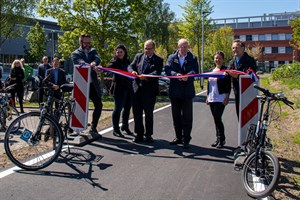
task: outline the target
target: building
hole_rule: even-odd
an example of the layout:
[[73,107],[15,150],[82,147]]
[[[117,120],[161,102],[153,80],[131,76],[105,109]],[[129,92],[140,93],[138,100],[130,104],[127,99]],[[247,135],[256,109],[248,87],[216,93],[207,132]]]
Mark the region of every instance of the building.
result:
[[258,65],[261,70],[270,71],[271,68],[277,67],[283,64],[292,63],[295,61],[299,61],[299,51],[291,46],[289,42],[292,37],[292,30],[289,24],[291,20],[296,18],[296,17],[300,16],[300,12],[285,12],[283,13],[278,13],[259,16],[215,19],[212,21],[216,24],[217,28],[219,28],[226,25],[232,28],[234,32],[234,39],[240,39],[246,42],[246,46],[250,48],[254,48],[258,44],[263,47],[262,58],[258,61]]

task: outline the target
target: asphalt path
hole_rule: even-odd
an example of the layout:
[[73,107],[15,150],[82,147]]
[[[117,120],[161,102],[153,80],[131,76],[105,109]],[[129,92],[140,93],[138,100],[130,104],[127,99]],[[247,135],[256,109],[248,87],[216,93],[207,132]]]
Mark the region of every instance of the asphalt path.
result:
[[[170,105],[154,113],[154,136],[155,142],[150,144],[138,144],[132,143],[133,137],[119,138],[112,135],[112,131],[107,132],[103,131],[103,139],[95,141],[82,147],[71,147],[71,153],[63,152],[57,161],[43,170],[30,172],[19,169],[4,168],[0,172],[0,187],[1,199],[5,200],[44,199],[57,199],[72,200],[76,199],[133,200],[168,200],[173,199],[184,200],[188,199],[203,200],[232,200],[251,199],[246,193],[242,185],[241,176],[241,171],[235,171],[233,164],[233,150],[237,145],[237,120],[233,98],[224,111],[223,119],[225,127],[226,141],[225,147],[221,149],[214,148],[210,146],[215,140],[215,130],[213,120],[209,108],[204,101],[204,96],[200,95],[194,99],[194,117],[190,149],[184,149],[180,146],[172,146],[168,143],[174,139],[174,133]],[[134,123],[130,123],[131,131]]]

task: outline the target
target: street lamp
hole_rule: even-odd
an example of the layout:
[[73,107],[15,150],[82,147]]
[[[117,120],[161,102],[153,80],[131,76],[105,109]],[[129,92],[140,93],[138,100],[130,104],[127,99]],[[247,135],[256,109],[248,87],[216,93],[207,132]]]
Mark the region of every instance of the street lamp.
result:
[[[204,57],[204,14],[211,13],[209,12],[208,12],[201,10],[202,22],[202,40],[201,55],[201,60],[200,73],[203,73]],[[200,79],[200,86],[202,90],[204,86],[203,85],[204,80],[202,76]]]
[[54,35],[55,31],[54,30],[50,31],[52,32],[52,60],[54,58],[55,50],[55,46]]

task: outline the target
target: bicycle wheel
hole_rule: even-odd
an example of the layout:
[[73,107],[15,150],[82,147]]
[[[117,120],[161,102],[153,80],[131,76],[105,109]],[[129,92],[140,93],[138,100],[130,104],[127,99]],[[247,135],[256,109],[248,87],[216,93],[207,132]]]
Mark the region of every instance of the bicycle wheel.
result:
[[62,129],[65,134],[66,137],[68,133],[69,133],[74,131],[69,127],[70,118],[71,114],[71,106],[68,102],[64,107],[62,111],[61,116],[59,118],[59,123]]
[[2,132],[6,130],[6,117],[5,113],[2,108],[1,106],[0,108],[0,132]]
[[[6,115],[5,126],[9,126],[14,120],[20,116],[19,112],[18,111],[14,106],[10,105],[5,105],[3,108],[4,112],[5,110]],[[20,123],[16,123],[15,122],[14,127],[12,127],[10,131],[13,133],[14,133],[19,129],[20,125]]]
[[[56,121],[51,117],[47,115],[41,119],[40,112],[30,112],[19,117],[11,123],[6,132],[4,140],[4,144],[6,153],[12,162],[21,168],[28,170],[36,170],[44,168],[48,166],[55,161],[59,154],[62,148],[63,142],[63,138],[62,131],[60,127]],[[10,129],[13,129],[17,123],[20,123],[20,127],[16,133],[12,133]]]
[[255,152],[250,155],[246,160],[244,164],[242,175],[242,181],[245,188],[249,196],[256,198],[262,198],[266,197],[272,193],[276,186],[277,186],[280,174],[280,167],[278,159],[275,155],[268,151],[262,151],[259,156],[257,164],[258,174],[256,174],[255,169],[255,163],[256,159]]

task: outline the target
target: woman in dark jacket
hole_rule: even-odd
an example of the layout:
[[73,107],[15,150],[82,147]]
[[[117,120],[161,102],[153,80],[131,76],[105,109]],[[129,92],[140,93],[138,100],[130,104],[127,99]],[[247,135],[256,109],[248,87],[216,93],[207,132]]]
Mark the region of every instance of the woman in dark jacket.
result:
[[14,89],[11,93],[11,96],[15,103],[15,94],[16,92],[19,100],[20,108],[20,112],[24,114],[23,105],[24,87],[23,83],[24,75],[24,69],[20,60],[14,60],[11,67],[10,78],[11,78],[10,85],[15,84]]
[[[134,134],[129,130],[129,126],[128,124],[131,106],[132,104],[132,97],[133,93],[132,84],[132,80],[126,77],[120,75],[114,74],[111,87],[110,92],[114,99],[114,110],[112,115],[113,129],[113,135],[120,137],[124,137],[120,130],[119,123],[121,112],[122,110],[122,123],[121,130],[126,132],[129,136]],[[126,47],[120,43],[115,49],[115,56],[111,59],[110,63],[107,67],[121,70],[126,71],[128,66],[130,62],[128,58],[127,51]]]
[[[217,138],[215,142],[210,146],[214,147],[221,148],[224,146],[225,142],[225,135],[224,126],[222,120],[223,111],[224,111],[226,105],[228,104],[230,91],[231,89],[231,77],[228,75],[226,75],[225,78],[209,78],[208,81],[207,99],[206,102],[210,107],[211,112],[215,123],[216,133]],[[223,65],[224,61],[224,53],[220,51],[214,55],[214,61],[216,65],[215,67],[211,68],[211,71],[216,72],[221,71],[219,70],[224,70],[227,68]]]

